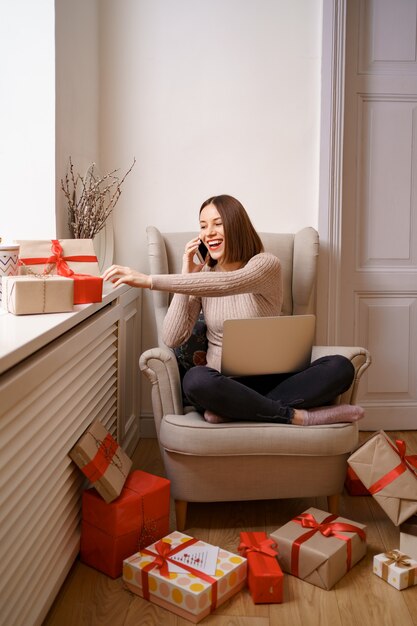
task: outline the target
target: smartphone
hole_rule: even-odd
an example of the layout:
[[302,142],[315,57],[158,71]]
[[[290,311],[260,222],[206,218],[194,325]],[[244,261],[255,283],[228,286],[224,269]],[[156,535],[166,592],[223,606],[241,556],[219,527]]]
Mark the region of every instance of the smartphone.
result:
[[204,263],[206,259],[208,253],[208,249],[203,242],[200,241],[200,243],[196,252],[196,254],[201,263]]

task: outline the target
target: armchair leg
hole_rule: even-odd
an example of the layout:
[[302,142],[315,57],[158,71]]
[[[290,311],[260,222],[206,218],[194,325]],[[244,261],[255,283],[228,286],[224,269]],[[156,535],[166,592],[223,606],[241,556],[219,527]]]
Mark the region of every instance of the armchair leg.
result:
[[186,522],[187,508],[187,502],[180,500],[175,500],[176,522],[177,530],[181,532],[185,529]]
[[339,494],[335,494],[327,497],[328,509],[329,512],[335,515],[339,515]]

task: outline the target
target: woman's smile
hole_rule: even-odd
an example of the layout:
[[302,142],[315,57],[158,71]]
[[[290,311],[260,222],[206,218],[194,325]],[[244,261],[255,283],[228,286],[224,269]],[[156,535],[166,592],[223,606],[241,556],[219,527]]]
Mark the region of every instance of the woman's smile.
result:
[[209,204],[200,212],[200,238],[207,247],[210,253],[210,256],[220,264],[224,254],[225,249],[224,232],[222,219],[217,209],[213,204]]

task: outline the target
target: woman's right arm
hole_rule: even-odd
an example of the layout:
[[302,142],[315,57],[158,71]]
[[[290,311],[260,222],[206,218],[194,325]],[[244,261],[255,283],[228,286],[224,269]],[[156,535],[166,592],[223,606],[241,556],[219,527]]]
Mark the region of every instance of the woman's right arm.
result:
[[[180,294],[174,294],[163,324],[162,337],[165,344],[169,347],[174,348],[184,343],[190,336],[201,310],[201,299],[198,297]],[[199,242],[199,238],[197,237],[186,243],[183,258],[182,271],[182,275],[189,275],[201,271],[204,265],[194,263],[194,256],[198,247]]]

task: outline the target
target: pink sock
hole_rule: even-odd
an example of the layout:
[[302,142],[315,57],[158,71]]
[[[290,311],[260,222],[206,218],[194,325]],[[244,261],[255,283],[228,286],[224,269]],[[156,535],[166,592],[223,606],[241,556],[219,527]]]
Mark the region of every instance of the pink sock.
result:
[[220,423],[228,422],[229,420],[218,415],[210,411],[206,410],[204,413],[204,418],[207,422],[215,424]]
[[318,425],[349,422],[354,422],[360,419],[364,416],[364,411],[362,407],[355,405],[349,405],[339,405],[322,407],[306,410],[299,410],[299,412],[302,416],[303,420],[303,425]]

